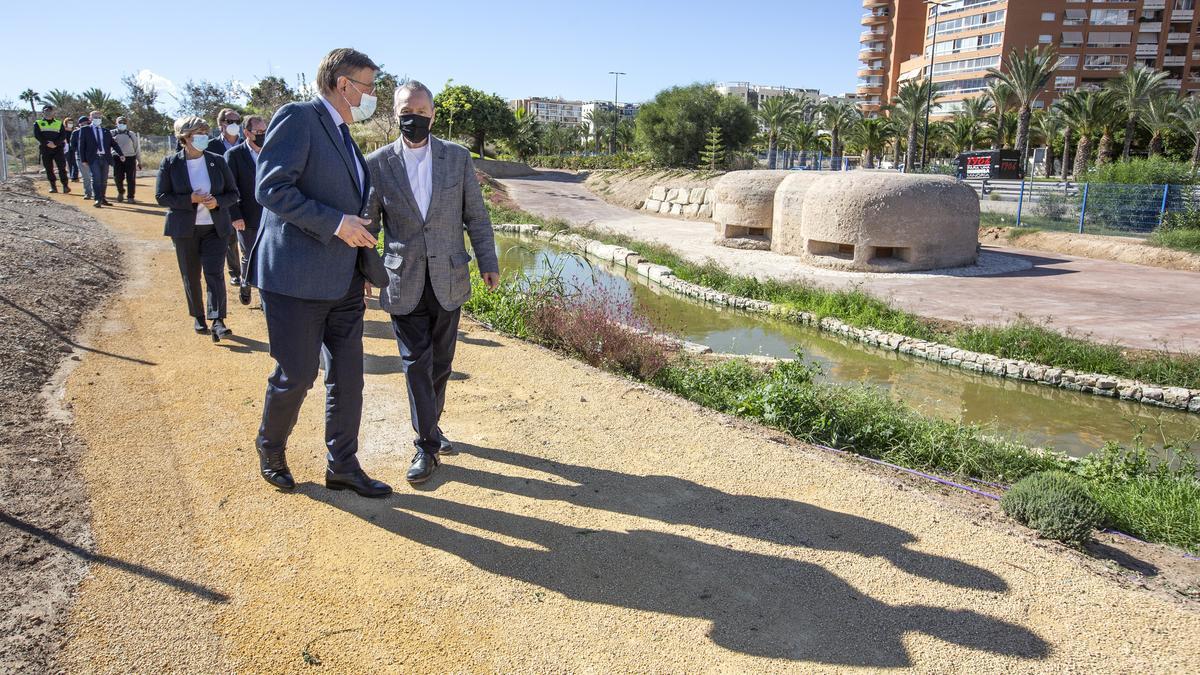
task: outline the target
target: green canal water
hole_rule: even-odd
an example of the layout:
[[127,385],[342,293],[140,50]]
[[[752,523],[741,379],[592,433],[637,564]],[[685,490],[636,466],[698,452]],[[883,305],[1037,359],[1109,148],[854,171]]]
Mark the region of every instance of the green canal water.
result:
[[1158,441],[1160,432],[1173,439],[1189,439],[1200,430],[1200,416],[974,373],[837,338],[813,328],[702,303],[669,292],[621,268],[580,258],[542,240],[497,234],[497,246],[505,273],[520,269],[534,277],[554,269],[578,289],[597,289],[616,303],[628,303],[657,330],[710,347],[716,352],[791,358],[798,349],[805,359],[819,364],[823,380],[843,384],[860,383],[885,389],[891,395],[934,417],[984,425],[999,434],[1081,457],[1111,440],[1129,443],[1142,425],[1147,443]]

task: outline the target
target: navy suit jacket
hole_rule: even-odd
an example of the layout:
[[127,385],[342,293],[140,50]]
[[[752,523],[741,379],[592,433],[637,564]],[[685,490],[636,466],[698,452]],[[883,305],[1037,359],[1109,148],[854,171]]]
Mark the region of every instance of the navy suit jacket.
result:
[[[157,173],[156,199],[159,204],[168,208],[164,230],[164,236],[190,238],[194,234],[197,205],[191,202],[193,190],[189,176],[184,151],[165,157]],[[209,210],[218,235],[226,239],[233,235],[231,207],[238,202],[239,195],[234,179],[223,157],[205,151],[204,157],[211,186],[209,191],[217,203],[217,208]]]
[[[264,210],[256,240],[250,254],[248,282],[261,290],[309,300],[337,300],[347,293],[355,273],[358,252],[334,235],[344,214],[363,215],[371,179],[361,152],[355,146],[353,159],[322,100],[286,104],[272,118],[258,162],[255,197]],[[364,186],[359,186],[355,159],[362,164]]]
[[81,161],[90,163],[101,157],[111,159],[115,145],[110,131],[106,129],[101,129],[102,142],[98,145],[95,128],[90,126],[80,130],[78,153]]
[[260,224],[263,210],[260,204],[255,200],[256,164],[249,146],[244,141],[226,152],[224,156],[234,179],[240,197],[239,201],[230,207],[230,215],[233,220],[244,219],[246,230],[257,231]]

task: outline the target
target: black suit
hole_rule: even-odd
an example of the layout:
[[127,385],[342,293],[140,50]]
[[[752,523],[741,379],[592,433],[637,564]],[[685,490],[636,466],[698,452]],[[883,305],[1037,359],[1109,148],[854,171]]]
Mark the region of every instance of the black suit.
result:
[[92,177],[93,193],[96,203],[102,203],[106,201],[105,197],[108,175],[115,145],[111,133],[106,129],[89,126],[80,129],[79,144],[79,158],[81,162],[87,164]]
[[[239,238],[236,232],[228,237],[227,244],[226,263],[230,277],[243,277],[244,283],[244,260],[248,253],[243,247],[239,256]],[[216,137],[211,140],[206,151],[223,156],[230,150],[244,143],[240,134],[237,141],[231,146],[226,144],[225,137],[218,131]],[[250,239],[251,245],[254,240]]]
[[196,225],[198,206],[190,201],[193,191],[185,153],[181,151],[164,159],[157,173],[156,199],[159,204],[169,208],[163,234],[172,238],[182,279],[190,315],[203,322],[206,317],[201,300],[201,271],[207,290],[207,319],[225,319],[227,304],[222,265],[226,252],[226,243],[233,233],[231,213],[239,198],[235,180],[223,157],[207,152],[203,154],[211,186],[209,191],[217,203],[217,207],[209,210],[213,224]]
[[241,249],[240,270],[243,286],[246,282],[248,257],[257,235],[263,209],[254,196],[256,181],[256,161],[249,145],[245,141],[225,152],[225,159],[233,176],[241,199],[229,209],[232,220],[244,220],[245,230],[235,233]]

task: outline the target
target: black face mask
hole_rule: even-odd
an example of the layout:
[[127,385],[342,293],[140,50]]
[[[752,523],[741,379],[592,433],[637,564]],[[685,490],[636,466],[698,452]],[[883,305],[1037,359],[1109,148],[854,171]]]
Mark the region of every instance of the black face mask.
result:
[[253,144],[258,147],[261,148],[265,140],[266,133],[264,132],[256,134],[250,133],[252,132],[247,132],[247,137],[248,139],[252,138]]
[[421,115],[413,113],[409,113],[400,115],[401,132],[406,139],[413,143],[422,143],[428,138],[430,130],[431,118]]

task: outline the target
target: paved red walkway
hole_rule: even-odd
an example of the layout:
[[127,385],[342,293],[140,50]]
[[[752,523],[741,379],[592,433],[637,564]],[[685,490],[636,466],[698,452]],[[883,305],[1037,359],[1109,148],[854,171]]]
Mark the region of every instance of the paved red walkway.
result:
[[1012,320],[1020,314],[1044,322],[1056,329],[1090,334],[1099,341],[1113,341],[1129,347],[1200,351],[1200,273],[1187,272],[988,246],[992,252],[1023,257],[1034,264],[1031,270],[991,276],[963,277],[918,275],[914,277],[830,275],[804,265],[793,258],[768,252],[735,250],[714,245],[712,223],[653,216],[617,207],[602,201],[570,174],[547,172],[539,176],[502,181],[523,209],[544,217],[560,217],[567,221],[670,246],[691,261],[712,259],[735,273],[785,280],[808,280],[831,288],[858,286],[907,310],[932,318],[980,323]]

